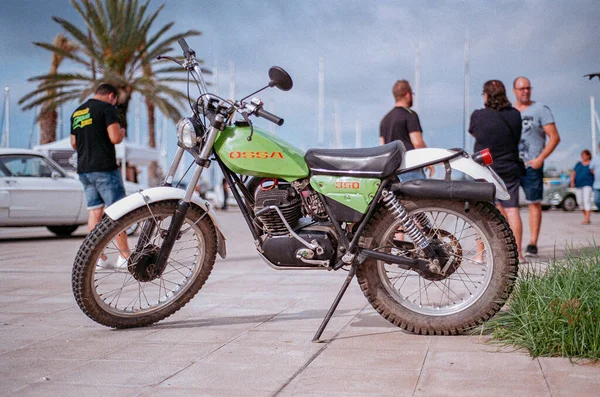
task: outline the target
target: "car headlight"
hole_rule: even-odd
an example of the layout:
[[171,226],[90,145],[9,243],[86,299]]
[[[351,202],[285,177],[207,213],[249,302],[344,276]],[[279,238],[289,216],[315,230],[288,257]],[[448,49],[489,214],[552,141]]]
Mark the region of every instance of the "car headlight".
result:
[[190,149],[198,145],[198,137],[201,131],[201,126],[192,118],[184,118],[178,121],[176,128],[177,132],[177,139],[181,146],[185,148]]
[[561,198],[561,197],[560,193],[556,192],[552,195],[553,199],[558,200],[562,199]]

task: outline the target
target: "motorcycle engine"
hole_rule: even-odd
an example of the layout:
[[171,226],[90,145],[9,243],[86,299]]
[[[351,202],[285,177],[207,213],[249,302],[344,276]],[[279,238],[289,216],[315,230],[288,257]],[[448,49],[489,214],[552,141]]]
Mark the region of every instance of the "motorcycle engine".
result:
[[312,218],[303,218],[301,195],[287,182],[265,180],[257,188],[255,194],[255,212],[272,205],[277,207],[290,227],[305,241],[318,244],[319,249],[310,250],[299,240],[291,236],[282,219],[276,211],[267,212],[259,217],[264,233],[261,246],[263,255],[272,263],[279,266],[294,268],[320,267],[324,268],[331,265],[336,256],[336,249],[337,243],[331,228],[327,226],[317,226]]
[[[259,185],[255,193],[255,212],[269,206],[274,206],[278,207],[287,223],[293,228],[295,227],[302,215],[301,197],[292,186],[287,183],[278,182],[266,187],[263,184]],[[273,236],[278,236],[285,235],[289,233],[277,211],[271,211],[259,217],[263,225],[263,230],[267,233]]]

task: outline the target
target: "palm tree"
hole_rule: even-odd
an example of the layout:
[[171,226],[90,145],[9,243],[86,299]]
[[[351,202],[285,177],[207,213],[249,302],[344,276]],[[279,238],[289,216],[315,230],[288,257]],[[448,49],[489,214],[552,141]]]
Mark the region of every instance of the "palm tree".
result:
[[590,79],[588,80],[592,80],[594,77],[598,77],[600,81],[600,73],[593,73],[591,74],[587,74],[583,77],[587,77]]
[[[36,42],[35,45],[50,51],[74,62],[77,67],[75,71],[68,73],[59,73],[36,76],[28,80],[38,82],[37,89],[25,95],[19,102],[25,110],[47,103],[56,108],[61,104],[76,100],[80,102],[92,94],[100,81],[111,83],[118,89],[119,96],[117,106],[122,126],[127,128],[127,112],[133,92],[138,92],[174,121],[181,117],[178,107],[184,103],[185,95],[168,85],[172,82],[182,81],[181,77],[165,77],[158,79],[143,74],[144,63],[152,64],[150,60],[173,49],[171,46],[181,37],[199,35],[200,31],[192,30],[164,37],[174,23],[167,23],[150,36],[150,28],[164,6],[160,6],[153,14],[147,14],[149,0],[142,4],[137,0],[104,0],[104,4],[99,0],[70,0],[73,6],[82,17],[88,30],[87,34],[70,22],[59,17],[52,17],[70,36],[80,50],[78,53],[69,52],[53,44]],[[171,67],[156,71],[153,75],[173,72]]]
[[[56,133],[58,114],[55,106],[50,102],[43,102],[38,118],[40,129],[40,143],[44,144],[56,141]],[[77,46],[62,34],[58,34],[53,41],[53,45],[65,52],[70,53],[77,50]],[[54,51],[52,57],[51,66],[49,74],[54,75],[58,73],[58,68],[65,57]],[[49,89],[46,94],[52,97],[55,93],[56,89]]]

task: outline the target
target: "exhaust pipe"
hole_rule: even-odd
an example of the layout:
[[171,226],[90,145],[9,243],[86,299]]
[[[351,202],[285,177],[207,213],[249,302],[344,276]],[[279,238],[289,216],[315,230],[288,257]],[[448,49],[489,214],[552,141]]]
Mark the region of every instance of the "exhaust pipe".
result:
[[429,179],[427,180],[412,180],[405,182],[397,182],[392,185],[390,190],[395,194],[407,197],[420,198],[430,198],[458,200],[493,201],[495,198],[496,188],[493,183],[477,181],[452,181]]

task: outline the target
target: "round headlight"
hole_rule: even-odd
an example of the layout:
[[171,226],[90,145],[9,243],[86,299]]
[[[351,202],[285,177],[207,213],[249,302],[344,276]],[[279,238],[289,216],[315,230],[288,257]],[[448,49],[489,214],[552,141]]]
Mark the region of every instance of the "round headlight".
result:
[[178,141],[183,147],[189,149],[195,147],[197,144],[197,135],[195,127],[195,124],[191,118],[184,118],[178,121],[176,128],[177,130],[177,135]]

